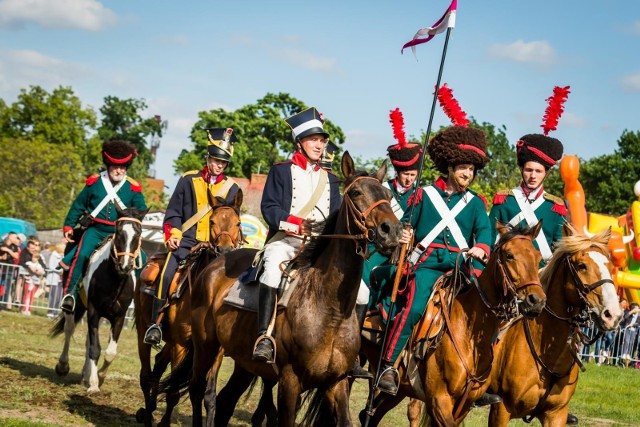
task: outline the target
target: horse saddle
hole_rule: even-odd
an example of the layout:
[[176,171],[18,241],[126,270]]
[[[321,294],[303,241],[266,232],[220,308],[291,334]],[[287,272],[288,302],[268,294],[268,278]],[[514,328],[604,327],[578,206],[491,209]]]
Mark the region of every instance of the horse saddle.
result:
[[[443,309],[449,310],[452,301],[455,296],[453,287],[448,285],[453,273],[450,272],[442,275],[436,282],[424,312],[420,320],[414,328],[409,343],[409,348],[418,350],[419,359],[425,356],[427,348],[436,347],[444,329],[444,324]],[[385,324],[380,314],[377,312],[371,316],[366,317],[363,325],[362,336],[369,341],[381,346],[385,328]]]
[[[261,270],[261,265],[257,265],[249,268],[239,276],[235,283],[231,287],[228,294],[223,301],[226,304],[248,311],[257,312],[259,303],[258,298],[259,288],[257,279]],[[285,308],[288,304],[290,296],[297,284],[298,280],[297,270],[287,268],[283,274],[279,287],[278,298],[278,308]]]

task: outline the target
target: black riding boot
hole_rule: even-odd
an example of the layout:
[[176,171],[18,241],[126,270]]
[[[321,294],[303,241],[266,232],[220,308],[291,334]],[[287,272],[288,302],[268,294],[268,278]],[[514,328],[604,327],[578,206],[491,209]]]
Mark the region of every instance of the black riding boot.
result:
[[145,333],[144,339],[144,343],[156,346],[160,345],[162,338],[162,331],[160,327],[157,323],[158,316],[162,307],[166,304],[166,299],[154,298],[153,302],[152,311],[151,324]]
[[[73,313],[75,308],[75,298],[73,294],[73,290],[71,284],[68,289],[70,292],[64,296],[61,302],[60,309],[64,312],[69,313]],[[70,270],[63,270],[62,277],[62,287],[66,286],[68,279],[69,281]]]
[[381,391],[395,396],[398,390],[399,376],[398,372],[390,362],[385,362],[383,366],[378,384],[378,389]]
[[[353,378],[358,378],[373,379],[373,374],[367,370],[360,366],[359,360],[359,356],[357,356],[354,365],[352,369],[349,373],[349,376]],[[367,308],[367,304],[357,304],[355,308],[356,314],[357,319],[359,327],[359,331],[363,330],[361,329],[366,316]]]
[[272,338],[266,335],[267,330],[273,316],[275,302],[278,289],[270,287],[260,282],[259,287],[258,316],[258,338],[253,353],[253,360],[267,362],[272,362],[274,359],[274,354],[275,350]]
[[501,397],[498,395],[489,393],[485,393],[472,404],[476,407],[478,407],[487,406],[499,403],[502,401]]

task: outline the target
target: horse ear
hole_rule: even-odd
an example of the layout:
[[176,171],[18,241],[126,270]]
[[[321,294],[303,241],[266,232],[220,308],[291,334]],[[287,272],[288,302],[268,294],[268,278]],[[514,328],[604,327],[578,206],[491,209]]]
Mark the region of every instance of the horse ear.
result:
[[345,151],[344,156],[343,154],[341,166],[342,172],[345,178],[348,178],[352,176],[355,172],[355,168],[353,160],[350,155],[348,151]]
[[114,203],[115,209],[118,217],[122,217],[125,216],[125,211],[120,207],[119,203]]
[[147,210],[138,211],[137,220],[138,218],[141,222],[149,211],[151,209],[149,208],[145,209]]
[[530,229],[530,230],[528,234],[534,239],[537,237],[539,233],[542,228],[543,219],[540,219],[538,223]]
[[567,237],[571,236],[575,234],[574,228],[570,226],[568,222],[565,221],[562,228],[562,235],[563,237]]
[[612,227],[610,226],[598,233],[592,238],[595,240],[600,241],[604,244],[608,244],[612,234]]
[[499,234],[502,235],[508,232],[509,230],[508,226],[497,219],[496,218],[496,222],[495,226]]
[[233,205],[239,212],[243,201],[243,193],[241,189],[239,189],[234,198]]
[[382,164],[378,170],[374,175],[381,183],[383,182],[386,176],[387,172],[387,159],[385,159]]

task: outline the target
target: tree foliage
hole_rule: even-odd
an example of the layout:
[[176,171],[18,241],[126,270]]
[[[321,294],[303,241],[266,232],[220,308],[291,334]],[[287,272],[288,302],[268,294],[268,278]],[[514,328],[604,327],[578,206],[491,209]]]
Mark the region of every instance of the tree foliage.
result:
[[[248,177],[257,172],[266,173],[272,164],[290,156],[295,149],[290,129],[283,119],[307,109],[306,104],[288,94],[282,93],[275,94],[269,93],[254,104],[244,106],[232,112],[221,109],[199,112],[199,119],[193,126],[190,137],[194,147],[190,150],[183,150],[174,164],[175,170],[179,173],[194,169],[200,169],[203,165],[203,160],[207,147],[207,136],[204,130],[210,128],[229,127],[233,128],[238,140],[234,145],[234,155],[226,173],[232,176],[243,176]],[[324,128],[331,135],[331,139],[339,146],[345,142],[345,136],[341,129],[329,120],[325,120]]]
[[0,170],[0,216],[14,217],[33,222],[40,229],[57,228],[61,226],[70,205],[84,185],[80,156],[72,149],[70,144],[53,144],[35,140],[12,138],[0,139],[0,162],[3,166]]

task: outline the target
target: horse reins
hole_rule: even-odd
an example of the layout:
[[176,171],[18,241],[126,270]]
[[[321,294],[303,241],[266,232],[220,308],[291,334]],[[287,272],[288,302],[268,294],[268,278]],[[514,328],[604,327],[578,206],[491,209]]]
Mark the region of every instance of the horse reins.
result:
[[[131,256],[131,263],[134,269],[138,269],[142,268],[142,258],[141,254],[142,240],[141,234],[138,241],[138,248],[133,252],[125,252],[127,251],[120,252],[117,250],[115,240],[113,244],[113,252],[114,260],[118,261],[117,260],[119,256]],[[137,223],[142,225],[141,220],[131,217],[123,217],[116,219],[116,222],[125,221]]]

